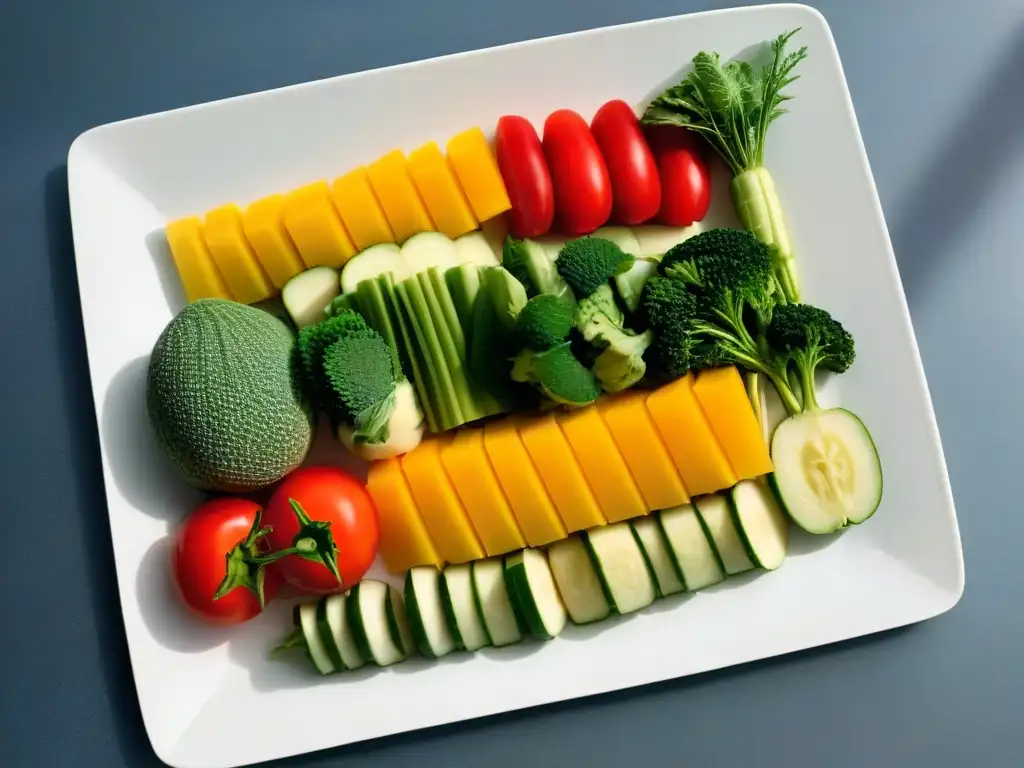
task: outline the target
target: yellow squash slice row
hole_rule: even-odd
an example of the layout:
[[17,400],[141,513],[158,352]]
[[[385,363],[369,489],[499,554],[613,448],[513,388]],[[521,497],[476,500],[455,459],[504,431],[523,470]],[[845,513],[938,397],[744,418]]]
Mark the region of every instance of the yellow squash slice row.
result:
[[772,462],[738,370],[730,365],[686,376],[655,390],[634,390],[601,399],[595,406],[555,413],[511,416],[430,438],[402,458],[372,465],[368,487],[381,513],[381,553],[390,571],[400,573],[412,566],[463,562],[552,543],[576,531],[625,520],[688,503],[692,497],[727,489],[741,480],[772,472]]

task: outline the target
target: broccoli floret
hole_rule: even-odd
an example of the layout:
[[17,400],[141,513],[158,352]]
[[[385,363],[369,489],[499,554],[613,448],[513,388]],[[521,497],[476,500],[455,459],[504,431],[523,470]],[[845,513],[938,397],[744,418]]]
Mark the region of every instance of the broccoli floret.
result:
[[594,363],[593,372],[605,391],[614,393],[630,388],[643,378],[647,368],[644,358],[644,354],[653,339],[653,333],[649,330],[639,335],[626,331],[613,338],[609,338],[609,346],[603,350]]
[[576,307],[575,326],[585,340],[598,346],[607,346],[605,338],[623,330],[625,321],[623,314],[616,303],[611,285],[606,283],[578,302]]
[[354,427],[354,437],[357,442],[379,443],[387,440],[389,420],[394,410],[397,384],[402,378],[390,349],[381,336],[371,330],[370,334],[345,337],[335,342],[324,352],[322,364],[324,376],[329,385],[331,400],[329,412],[335,418]]
[[529,300],[516,318],[517,329],[527,347],[541,351],[565,342],[574,325],[575,315],[575,305],[572,301],[549,294],[541,294]]
[[[819,368],[839,373],[845,372],[853,363],[855,358],[855,344],[851,334],[825,310],[808,304],[790,304],[777,307],[765,334],[768,347],[775,360],[776,370],[787,373],[791,367],[795,369],[802,394],[802,410],[813,410],[818,407],[814,379],[815,371]],[[795,393],[782,393],[790,407],[796,402]]]
[[570,343],[566,342],[541,352],[525,348],[515,359],[512,370],[512,377],[515,381],[534,383],[545,396],[556,403],[573,406],[581,406],[591,403],[599,397],[601,390],[594,373],[585,367],[572,353]]
[[725,228],[716,228],[702,232],[675,246],[666,253],[659,268],[662,275],[682,280],[693,287],[732,320],[742,320],[742,316],[734,319],[741,302],[759,313],[766,323],[772,309],[780,300],[781,294],[777,292],[771,251],[749,232]]
[[721,362],[715,341],[703,333],[698,306],[698,299],[683,280],[657,276],[653,276],[646,282],[641,299],[641,308],[653,337],[645,355],[652,378],[659,380],[670,380],[683,375],[688,371],[695,370]]
[[362,315],[352,310],[343,310],[317,324],[303,328],[299,331],[294,348],[294,365],[297,383],[307,398],[317,408],[326,409],[330,402],[330,387],[323,374],[323,357],[327,348],[341,339],[357,336],[376,335],[374,331],[370,329]]
[[633,265],[634,257],[626,253],[612,241],[597,237],[584,237],[567,243],[561,250],[555,264],[557,271],[569,285],[578,299],[589,296],[616,275],[629,269]]

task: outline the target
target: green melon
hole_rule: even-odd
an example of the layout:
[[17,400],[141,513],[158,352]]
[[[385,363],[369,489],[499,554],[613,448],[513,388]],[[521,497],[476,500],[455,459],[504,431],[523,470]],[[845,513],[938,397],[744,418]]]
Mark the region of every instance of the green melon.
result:
[[157,341],[151,355],[147,380],[147,405],[151,423],[166,454],[191,484],[204,489],[242,492],[264,487],[282,478],[301,464],[310,449],[313,435],[312,416],[292,378],[292,350],[295,336],[281,320],[259,309],[220,299],[204,299],[188,305],[170,322]]

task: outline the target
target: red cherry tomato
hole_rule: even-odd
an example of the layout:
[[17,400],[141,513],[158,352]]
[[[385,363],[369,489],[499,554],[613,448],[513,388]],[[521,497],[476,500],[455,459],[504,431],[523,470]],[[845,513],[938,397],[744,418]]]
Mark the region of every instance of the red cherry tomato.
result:
[[532,238],[545,234],[551,229],[555,210],[552,180],[540,139],[531,123],[523,117],[508,115],[500,118],[496,128],[495,147],[498,165],[512,205],[510,213],[510,233],[516,238]]
[[588,234],[607,222],[612,210],[612,190],[608,170],[595,138],[585,120],[577,112],[563,109],[554,112],[547,118],[544,128],[543,149],[551,174],[554,190],[556,218],[560,229],[567,235]]
[[347,589],[355,585],[364,575],[376,557],[379,540],[378,512],[364,485],[351,475],[338,468],[323,466],[311,466],[297,469],[280,484],[269,501],[264,517],[264,524],[272,529],[267,538],[274,551],[300,546],[301,539],[313,539],[317,546],[315,552],[292,555],[284,558],[276,564],[285,579],[305,591],[315,593],[328,593]]
[[[238,498],[218,498],[202,504],[194,510],[177,532],[172,560],[172,570],[179,594],[190,609],[205,620],[220,624],[231,624],[247,621],[262,611],[257,592],[257,564],[247,565],[246,559],[263,555],[267,549],[264,538],[258,537],[247,543],[246,539],[258,531],[261,508],[254,502]],[[264,599],[269,602],[277,592],[283,580],[275,567],[266,566],[263,578]],[[214,597],[222,583],[229,590],[219,598]],[[229,561],[232,566],[232,579],[225,583]]]
[[605,160],[611,181],[613,204],[611,218],[617,223],[629,226],[641,224],[657,215],[661,202],[661,183],[654,157],[633,110],[624,100],[613,100],[600,107],[591,124],[591,130]]
[[649,126],[647,132],[648,139],[656,161],[661,180],[662,200],[657,219],[660,223],[671,226],[687,226],[703,219],[708,212],[711,198],[711,185],[709,169],[700,147],[699,140],[691,131],[673,126]]

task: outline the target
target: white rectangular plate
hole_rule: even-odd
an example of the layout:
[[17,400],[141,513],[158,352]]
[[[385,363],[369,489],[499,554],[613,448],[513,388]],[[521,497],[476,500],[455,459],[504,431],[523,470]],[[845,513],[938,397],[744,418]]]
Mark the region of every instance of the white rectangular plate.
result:
[[[316,82],[107,125],[81,135],[69,153],[68,172],[78,272],[122,609],[143,718],[155,751],[165,762],[182,767],[228,767],[681,676],[849,638],[929,618],[952,607],[961,596],[964,575],[958,531],[939,437],[892,250],[834,42],[824,18],[805,6],[783,5],[697,14],[538,40]],[[858,340],[858,363],[824,394],[859,413],[872,431],[883,460],[886,487],[881,508],[867,524],[834,538],[794,537],[790,557],[780,571],[657,605],[629,619],[569,630],[552,641],[323,679],[297,665],[268,661],[267,651],[288,628],[287,605],[276,605],[252,624],[229,631],[206,628],[184,616],[168,590],[166,537],[199,496],[174,477],[149,432],[142,398],[146,364],[154,340],[183,303],[172,264],[155,236],[169,220],[231,201],[240,203],[342,173],[397,147],[408,150],[477,124],[490,131],[503,113],[521,113],[539,126],[550,111],[567,106],[589,118],[606,99],[623,98],[638,106],[680,74],[700,49],[716,49],[727,59],[798,25],[810,54],[792,91],[791,113],[771,127],[767,157],[789,217],[806,297],[840,317]],[[726,179],[717,177],[715,193],[718,214],[729,209]]]

